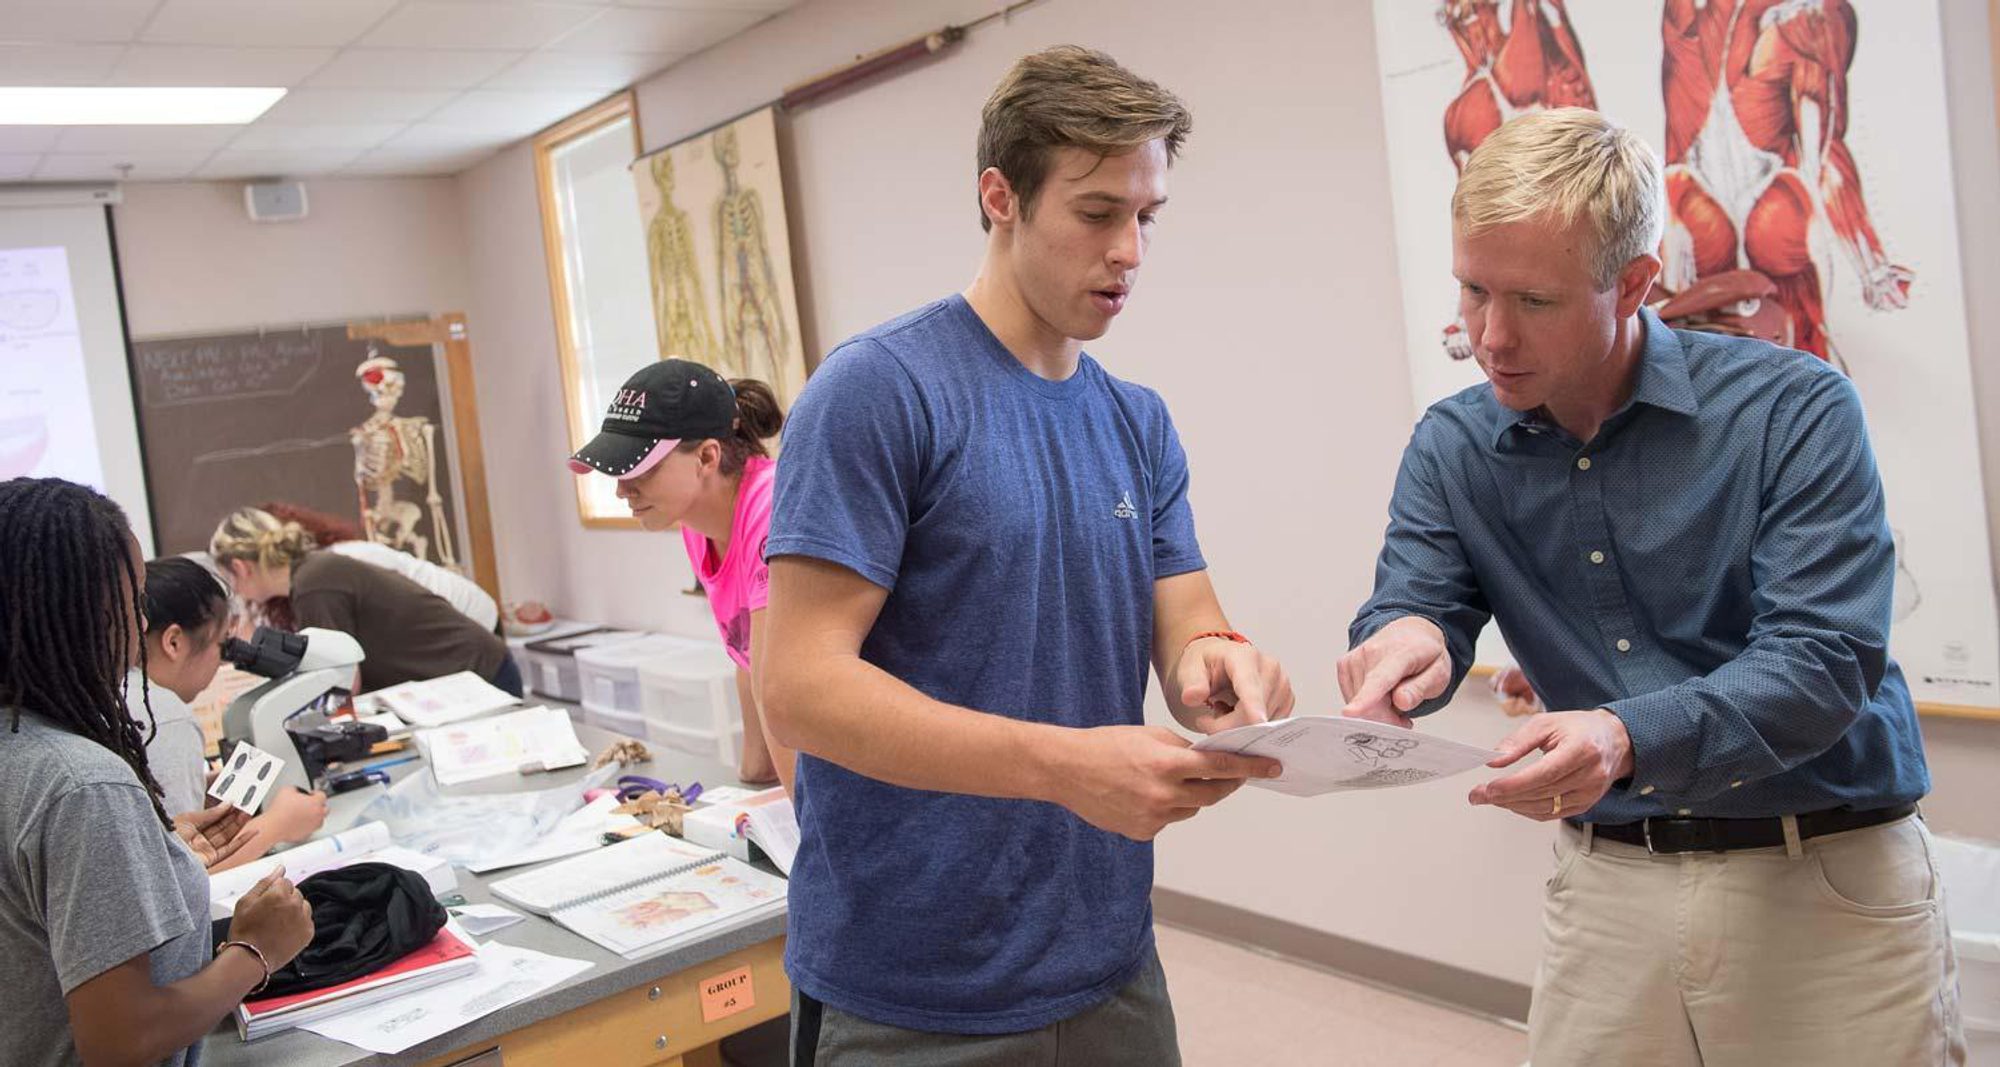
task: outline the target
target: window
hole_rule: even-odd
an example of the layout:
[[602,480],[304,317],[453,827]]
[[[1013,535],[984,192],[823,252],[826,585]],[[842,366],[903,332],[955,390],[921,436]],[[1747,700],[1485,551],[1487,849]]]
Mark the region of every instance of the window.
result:
[[[633,97],[626,92],[578,114],[537,136],[533,148],[571,449],[579,448],[597,432],[610,396],[633,372],[658,357],[641,218],[629,166],[638,154],[640,139]],[[576,478],[579,515],[585,526],[637,528],[608,478]]]

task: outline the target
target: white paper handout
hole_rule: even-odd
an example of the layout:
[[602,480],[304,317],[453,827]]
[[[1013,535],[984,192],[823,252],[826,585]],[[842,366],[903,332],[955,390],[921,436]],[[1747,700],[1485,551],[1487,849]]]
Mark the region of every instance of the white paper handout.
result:
[[416,732],[416,739],[440,785],[452,785],[532,769],[545,771],[581,765],[590,757],[577,738],[569,714],[542,706],[520,711]]
[[435,893],[449,893],[458,886],[450,863],[395,846],[386,826],[378,822],[366,822],[337,834],[318,838],[210,876],[211,919],[229,918],[240,898],[268,873],[282,865],[293,884],[319,872],[366,861],[389,863],[421,874]]
[[551,830],[539,838],[517,847],[490,854],[466,865],[472,872],[481,874],[500,869],[562,858],[602,847],[604,833],[628,829],[639,824],[639,820],[628,814],[617,814],[614,810],[622,804],[616,793],[598,798],[566,816]]
[[1387,788],[1418,784],[1472,770],[1499,756],[1497,752],[1408,729],[1353,718],[1306,715],[1236,728],[1200,739],[1193,746],[1196,750],[1232,752],[1280,760],[1284,770],[1278,779],[1252,779],[1249,784],[1296,796],[1313,796],[1336,791]]
[[537,994],[591,968],[589,961],[564,958],[500,943],[490,943],[479,948],[476,969],[462,977],[304,1025],[305,1030],[381,1054],[395,1054]]
[[408,682],[372,693],[376,702],[414,727],[437,727],[471,718],[517,704],[518,700],[470,670],[434,679]]
[[359,817],[384,822],[397,845],[470,869],[534,846],[584,806],[584,792],[607,784],[619,769],[616,764],[593,770],[577,781],[540,791],[457,796],[444,794],[432,774],[407,775],[365,806]]
[[452,918],[473,937],[483,937],[525,920],[525,915],[498,904],[470,904],[447,909]]

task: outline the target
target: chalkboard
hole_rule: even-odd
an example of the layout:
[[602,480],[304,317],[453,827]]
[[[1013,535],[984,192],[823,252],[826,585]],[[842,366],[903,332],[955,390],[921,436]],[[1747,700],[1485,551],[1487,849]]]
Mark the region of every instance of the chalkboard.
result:
[[[405,479],[396,481],[395,534],[423,540],[425,557],[439,563],[445,546],[438,536],[439,517],[460,563],[465,562],[436,357],[431,347],[405,348],[349,339],[345,325],[263,330],[238,334],[134,340],[132,351],[142,445],[159,551],[165,554],[205,549],[220,518],[237,507],[279,501],[311,507],[362,525],[362,494],[356,485],[357,451],[354,433],[379,414],[370,386],[380,395],[384,381],[401,374],[401,391],[386,418],[429,420],[435,479],[442,503],[433,510],[422,485]],[[372,364],[374,382],[365,382],[356,371],[375,355],[395,362]],[[420,441],[421,423],[404,421],[399,440]],[[406,454],[392,443],[387,454]]]

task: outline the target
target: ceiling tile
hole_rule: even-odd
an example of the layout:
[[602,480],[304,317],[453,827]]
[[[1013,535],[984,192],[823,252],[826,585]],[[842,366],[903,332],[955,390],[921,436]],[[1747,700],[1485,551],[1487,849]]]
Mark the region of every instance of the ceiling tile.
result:
[[386,14],[398,0],[166,0],[139,37],[143,42],[160,43],[244,46],[339,47],[353,42]]
[[749,27],[767,16],[761,13],[740,11],[610,8],[549,46],[560,51],[603,52],[668,52],[689,53],[699,51]]
[[43,156],[31,153],[22,153],[0,152],[0,181],[21,181],[30,178]]
[[375,151],[411,154],[454,151],[461,152],[495,150],[509,141],[504,137],[447,125],[424,122],[415,124],[385,142]]
[[2,32],[9,41],[72,43],[123,43],[131,40],[158,6],[160,0],[8,0],[0,6]]
[[603,95],[595,90],[482,90],[465,93],[429,117],[428,124],[448,126],[474,133],[487,133],[511,140],[529,135],[595,103]]
[[343,175],[389,176],[450,175],[460,173],[492,156],[496,148],[469,149],[415,152],[406,150],[381,149],[368,153],[340,170]]
[[354,48],[343,51],[306,82],[313,87],[368,89],[464,89],[479,84],[520,58],[525,53],[494,51]]
[[541,51],[530,54],[482,84],[483,89],[587,89],[606,92],[627,87],[665,69],[686,56],[678,53],[629,54]]
[[362,154],[362,150],[294,151],[227,150],[217,153],[196,172],[199,177],[211,179],[243,179],[269,177],[298,177],[330,174],[350,163]]
[[368,123],[377,122],[406,123],[422,119],[455,97],[457,92],[449,90],[367,90],[306,88],[293,89],[260,118],[259,122],[298,123]]
[[60,153],[44,156],[33,177],[39,181],[127,180],[169,181],[189,178],[211,154],[203,151],[160,151],[156,152],[106,152]]
[[521,50],[538,48],[591,18],[600,8],[564,3],[536,3],[506,4],[415,0],[398,8],[358,43],[378,47],[416,47]]
[[400,132],[407,125],[402,123],[330,124],[313,124],[291,125],[260,121],[247,128],[228,146],[231,151],[252,150],[327,150],[372,148]]
[[772,14],[794,7],[797,0],[617,0],[621,6],[640,7],[659,7],[700,10],[720,10]]
[[225,47],[139,44],[129,48],[113,69],[105,84],[136,86],[259,86],[286,87],[298,84],[337,53],[331,48]]
[[209,152],[224,146],[245,129],[240,125],[173,125],[139,126],[104,125],[100,126],[72,126],[64,128],[55,150],[62,153],[101,152]]
[[16,125],[12,126],[0,126],[0,152],[36,154],[52,149],[65,127],[55,126],[35,126]]
[[[62,45],[0,44],[0,69],[8,83],[13,85],[60,86],[96,85],[102,83],[125,49],[123,45]],[[0,122],[5,122],[5,116],[0,114]]]

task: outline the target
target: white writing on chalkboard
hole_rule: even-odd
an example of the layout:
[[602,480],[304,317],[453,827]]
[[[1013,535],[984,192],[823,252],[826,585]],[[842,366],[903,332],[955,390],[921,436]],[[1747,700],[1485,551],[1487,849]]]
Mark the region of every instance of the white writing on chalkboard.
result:
[[213,338],[148,342],[137,352],[142,402],[147,407],[164,407],[226,399],[287,395],[302,387],[316,370],[322,357],[321,338],[316,334],[284,334],[259,337]]

